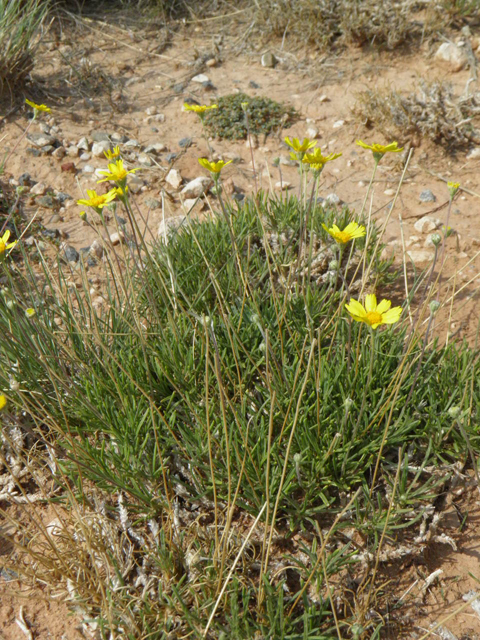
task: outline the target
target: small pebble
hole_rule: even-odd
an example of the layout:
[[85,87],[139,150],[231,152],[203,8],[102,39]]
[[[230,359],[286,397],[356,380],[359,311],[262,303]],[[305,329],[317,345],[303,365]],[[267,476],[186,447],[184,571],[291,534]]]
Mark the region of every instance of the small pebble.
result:
[[204,74],[198,74],[191,79],[191,81],[197,83],[202,84],[206,82],[209,82],[210,80],[208,76]]
[[420,202],[427,203],[434,202],[438,199],[436,197],[430,189],[426,189],[421,192],[419,198]]

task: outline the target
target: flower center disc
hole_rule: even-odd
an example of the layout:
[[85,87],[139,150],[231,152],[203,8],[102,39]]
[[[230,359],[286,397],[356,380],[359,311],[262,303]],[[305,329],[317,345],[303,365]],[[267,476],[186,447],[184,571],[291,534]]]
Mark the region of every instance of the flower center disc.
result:
[[372,326],[376,324],[380,324],[382,321],[382,315],[376,311],[372,311],[367,313],[366,318],[367,321],[370,326]]
[[350,235],[349,234],[344,232],[345,231],[341,231],[337,233],[337,237],[339,241],[343,243],[347,243],[350,239]]

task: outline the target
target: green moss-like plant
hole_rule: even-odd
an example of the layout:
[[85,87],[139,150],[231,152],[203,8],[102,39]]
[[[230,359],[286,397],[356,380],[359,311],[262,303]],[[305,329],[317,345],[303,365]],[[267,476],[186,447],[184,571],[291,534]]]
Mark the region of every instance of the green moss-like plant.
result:
[[264,97],[250,97],[243,93],[226,95],[217,101],[218,108],[207,113],[205,117],[205,125],[210,135],[226,139],[245,139],[247,135],[246,117],[241,103],[247,103],[248,123],[251,134],[258,135],[262,133],[266,136],[278,129],[291,125],[297,118],[297,114],[293,107],[286,106]]

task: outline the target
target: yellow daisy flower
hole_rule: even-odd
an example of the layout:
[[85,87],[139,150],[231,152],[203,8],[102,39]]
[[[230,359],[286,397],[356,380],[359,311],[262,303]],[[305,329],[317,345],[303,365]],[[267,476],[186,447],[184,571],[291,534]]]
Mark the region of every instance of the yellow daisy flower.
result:
[[390,152],[399,152],[403,151],[403,147],[398,149],[398,142],[393,142],[387,145],[382,145],[376,143],[369,145],[364,142],[358,139],[355,143],[365,149],[368,149],[372,151],[375,161],[378,163],[385,153]]
[[314,146],[318,143],[314,140],[309,140],[308,138],[304,138],[302,143],[298,138],[289,139],[289,137],[285,137],[284,141],[288,145],[293,148],[295,152],[299,153],[303,153],[307,151]]
[[17,241],[11,242],[13,243],[8,243],[9,238],[11,234],[10,230],[7,229],[2,237],[0,237],[0,255],[4,253],[7,249],[10,249],[14,247],[17,243]]
[[366,231],[364,226],[360,225],[356,222],[351,222],[345,227],[343,231],[339,229],[338,225],[333,224],[331,228],[327,228],[327,226],[322,222],[322,226],[337,242],[341,244],[345,244],[352,240],[356,238],[360,238],[366,235]]
[[104,154],[107,159],[110,160],[114,159],[120,156],[120,151],[119,146],[115,146],[113,150],[110,150],[104,151]]
[[24,101],[38,112],[43,112],[50,113],[51,109],[47,106],[43,104],[37,104],[27,99]]
[[219,107],[215,104],[209,106],[203,105],[199,105],[193,104],[185,103],[184,102],[183,107],[185,111],[190,111],[194,112],[198,114],[203,114],[207,111],[212,109],[216,109]]
[[353,299],[350,300],[350,303],[345,305],[346,310],[355,321],[364,322],[374,329],[383,324],[392,324],[398,322],[402,312],[402,308],[398,306],[391,309],[391,301],[384,299],[378,304],[375,294],[367,294],[365,301],[365,307],[359,302]]
[[104,194],[97,194],[95,190],[87,190],[88,199],[81,199],[77,201],[77,204],[90,207],[96,210],[102,209],[106,205],[115,199],[118,193],[115,188]]
[[133,173],[139,170],[138,168],[130,170],[126,170],[123,165],[123,160],[119,159],[113,163],[109,163],[108,166],[109,171],[103,171],[99,172],[106,177],[96,182],[99,183],[109,181],[119,183],[119,186],[124,186],[125,181],[128,174]]
[[5,407],[7,403],[7,399],[5,395],[1,394],[3,395],[0,395],[0,409],[1,411]]
[[232,162],[232,159],[225,163],[222,159],[216,162],[211,162],[207,160],[209,159],[203,158],[199,158],[198,161],[200,165],[211,172],[211,173],[216,175],[220,173],[224,166],[226,166]]
[[460,183],[451,181],[448,181],[447,185],[450,195],[451,198],[453,199],[460,187]]
[[340,157],[343,153],[332,153],[327,156],[323,156],[321,150],[318,148],[311,153],[305,153],[302,162],[309,165],[315,171],[322,171],[326,163]]

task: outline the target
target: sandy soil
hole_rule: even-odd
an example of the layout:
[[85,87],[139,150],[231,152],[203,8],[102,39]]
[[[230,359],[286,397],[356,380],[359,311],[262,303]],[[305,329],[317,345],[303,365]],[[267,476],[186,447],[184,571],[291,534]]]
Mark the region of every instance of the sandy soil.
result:
[[[243,142],[210,141],[217,156],[241,158],[227,167],[223,176],[233,189],[249,194],[255,190],[255,176],[262,189],[273,189],[279,180],[290,182],[293,193],[299,188],[296,168],[281,165],[281,177],[272,159],[289,154],[282,140],[284,135],[303,137],[312,126],[318,129],[319,146],[328,151],[343,151],[342,157],[323,171],[320,195],[335,194],[352,208],[360,210],[373,168],[371,155],[354,144],[357,138],[372,142],[385,142],[380,132],[366,130],[351,114],[356,92],[373,85],[411,91],[419,78],[449,80],[461,94],[471,74],[468,69],[454,74],[423,52],[407,55],[381,55],[352,50],[337,58],[326,58],[322,62],[275,51],[280,63],[274,68],[261,67],[260,55],[232,54],[227,41],[201,29],[179,31],[167,46],[162,32],[131,33],[103,23],[89,22],[73,34],[67,28],[60,39],[44,40],[33,74],[35,88],[28,97],[51,105],[55,136],[68,147],[95,131],[117,132],[144,145],[163,143],[167,150],[155,158],[153,166],[138,172],[145,184],[135,197],[154,238],[164,213],[167,218],[183,213],[180,194],[164,181],[169,168],[166,153],[179,153],[174,165],[185,181],[204,174],[196,159],[209,153],[196,115],[182,112],[183,99],[192,98],[203,104],[219,96],[241,90],[252,96],[262,94],[293,105],[302,116],[293,127],[258,143],[254,152],[255,174],[252,168],[250,147]],[[448,194],[445,180],[458,180],[467,190],[457,195],[449,225],[457,232],[449,240],[445,292],[458,291],[450,315],[439,318],[436,331],[473,341],[479,316],[477,301],[480,261],[480,222],[478,216],[480,192],[480,157],[467,160],[464,152],[451,156],[428,141],[398,140],[413,151],[398,201],[389,216],[387,207],[400,180],[403,164],[396,154],[382,160],[374,185],[372,217],[381,224],[386,223],[386,239],[401,265],[404,250],[425,251],[433,257],[433,248],[424,246],[428,235],[414,230],[414,223],[428,213],[441,225],[446,221]],[[478,493],[462,499],[461,511],[469,515],[463,530],[452,514],[452,531],[459,549],[434,544],[423,567],[411,566],[403,572],[401,585],[405,591],[418,580],[404,599],[415,622],[408,638],[420,638],[428,625],[450,614],[463,603],[462,596],[470,590],[479,588],[480,566],[478,527],[480,516]],[[32,143],[21,137],[29,122],[26,109],[21,108],[0,122],[3,150],[14,150],[6,165],[6,177],[14,186],[24,172],[54,191],[61,191],[73,197],[57,212],[38,206],[33,197],[26,200],[23,212],[52,229],[77,250],[91,245],[97,234],[82,222],[76,200],[95,187],[95,176],[82,172],[85,165],[106,169],[105,159],[54,158],[50,155],[35,157],[26,152]],[[63,604],[45,602],[41,591],[23,600],[5,593],[13,585],[0,580],[0,638],[7,640],[24,637],[15,621],[21,605],[34,638],[42,640],[81,637]],[[430,637],[480,638],[480,617],[469,607],[442,625],[453,634]],[[207,90],[190,79],[198,73],[206,73],[216,89]],[[424,577],[441,568],[442,575],[423,593]],[[432,203],[420,203],[419,194],[430,188],[438,200]],[[421,270],[429,264],[415,252],[412,259]],[[149,199],[163,200],[165,208],[149,208]],[[178,141],[191,136],[192,145],[183,151]],[[73,172],[61,169],[66,162],[74,163]],[[40,132],[41,123],[35,122],[29,132]],[[90,267],[92,282],[100,268]],[[215,67],[203,63],[209,58],[215,58]]]

